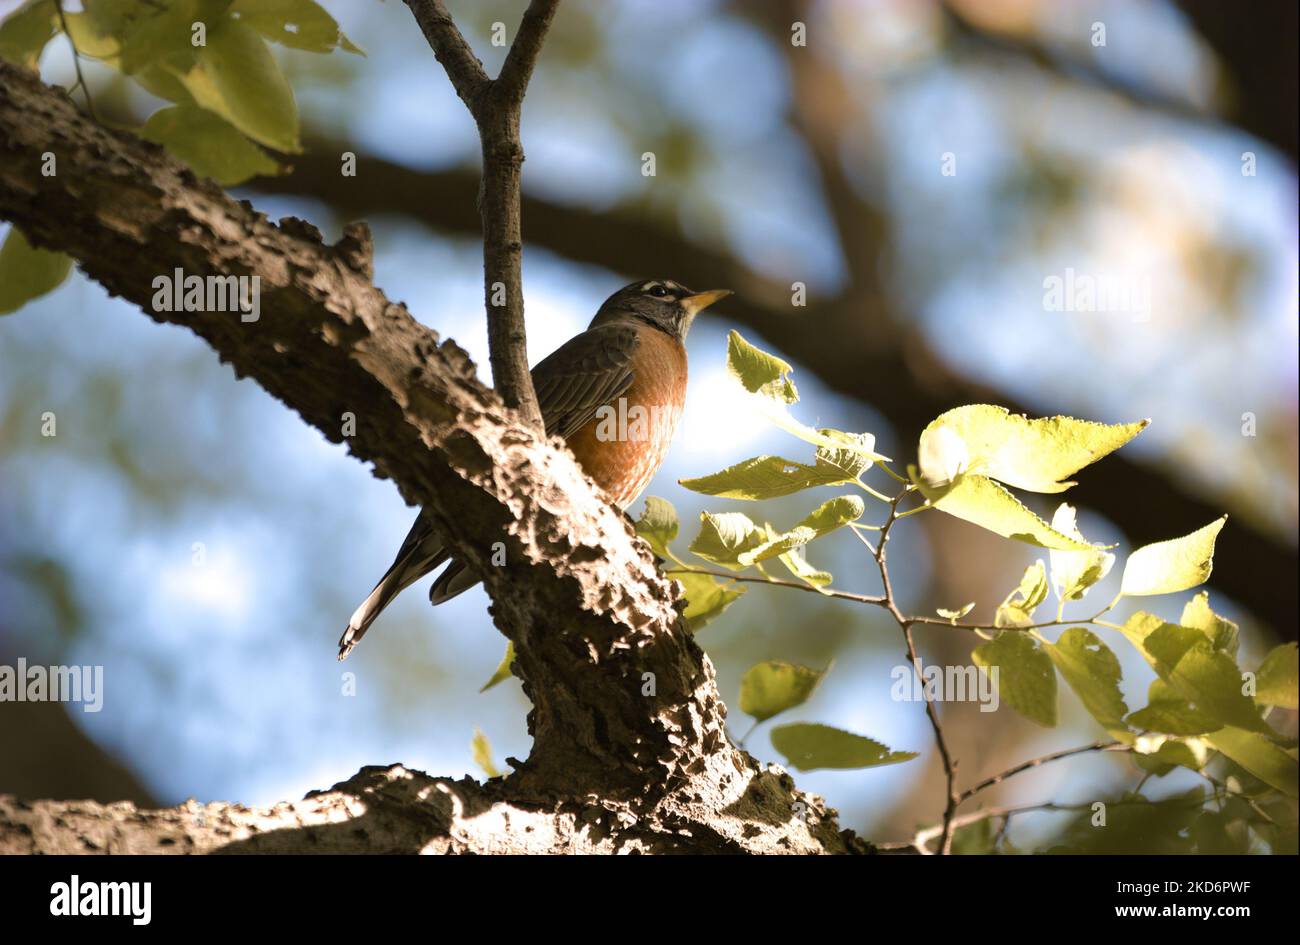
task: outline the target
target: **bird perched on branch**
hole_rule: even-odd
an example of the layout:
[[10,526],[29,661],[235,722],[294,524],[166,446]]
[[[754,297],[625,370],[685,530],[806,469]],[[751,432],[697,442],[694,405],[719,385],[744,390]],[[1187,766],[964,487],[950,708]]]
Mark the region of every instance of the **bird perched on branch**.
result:
[[[562,436],[584,470],[618,508],[625,509],[640,495],[661,465],[684,406],[687,383],[687,354],[683,343],[695,315],[731,292],[724,290],[694,292],[673,281],[650,280],[627,285],[605,300],[587,329],[567,342],[532,369],[532,376],[547,434]],[[437,606],[477,584],[481,580],[448,550],[423,512],[408,534],[390,568],[352,616],[339,642],[339,660],[344,659],[384,608],[401,590],[446,562],[450,562],[431,587],[430,601]]]

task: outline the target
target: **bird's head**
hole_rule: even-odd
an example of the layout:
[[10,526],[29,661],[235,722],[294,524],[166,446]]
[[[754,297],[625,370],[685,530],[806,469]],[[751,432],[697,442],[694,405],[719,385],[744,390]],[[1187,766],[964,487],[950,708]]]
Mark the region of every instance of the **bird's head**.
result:
[[720,299],[731,294],[730,290],[714,290],[695,292],[671,280],[650,280],[633,283],[617,291],[604,302],[592,322],[592,326],[617,319],[636,318],[676,338],[684,339],[696,314]]

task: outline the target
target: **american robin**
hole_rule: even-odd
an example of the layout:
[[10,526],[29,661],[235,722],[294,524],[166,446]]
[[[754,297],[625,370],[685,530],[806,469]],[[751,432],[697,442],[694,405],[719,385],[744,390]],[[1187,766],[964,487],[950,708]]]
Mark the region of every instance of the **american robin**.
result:
[[[547,434],[562,436],[580,464],[617,508],[625,509],[639,496],[661,465],[684,406],[687,383],[687,355],[683,342],[696,313],[731,293],[727,290],[694,292],[675,282],[653,280],[630,284],[606,299],[585,331],[575,336],[533,368],[532,376]],[[451,562],[430,588],[430,603],[439,605],[480,582],[478,577],[448,551],[423,511],[409,532],[389,570],[353,614],[339,642],[339,660],[344,659],[380,613],[399,592],[446,561]]]

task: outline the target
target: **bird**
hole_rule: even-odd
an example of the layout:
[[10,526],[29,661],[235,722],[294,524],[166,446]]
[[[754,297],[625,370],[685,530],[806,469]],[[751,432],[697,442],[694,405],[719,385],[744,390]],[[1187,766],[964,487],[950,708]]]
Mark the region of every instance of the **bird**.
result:
[[[732,293],[724,289],[695,292],[672,280],[655,279],[627,284],[604,301],[587,327],[537,364],[531,373],[547,435],[562,437],[583,469],[618,509],[625,510],[637,499],[661,466],[684,408],[688,371],[685,338],[697,313]],[[448,564],[432,585],[429,597],[435,607],[479,583],[480,578],[447,548],[427,512],[421,511],[386,573],[352,615],[340,639],[338,659],[344,660],[383,610],[402,590],[444,563]]]

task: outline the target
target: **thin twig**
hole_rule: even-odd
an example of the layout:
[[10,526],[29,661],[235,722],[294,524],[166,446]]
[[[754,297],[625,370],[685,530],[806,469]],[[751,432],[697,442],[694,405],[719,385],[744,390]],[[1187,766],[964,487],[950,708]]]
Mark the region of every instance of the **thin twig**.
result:
[[979,793],[1003,782],[1018,774],[1054,761],[1075,755],[1091,752],[1131,751],[1131,747],[1120,742],[1096,742],[1088,745],[1056,752],[1026,761],[980,782],[958,795],[958,804],[962,803]]
[[497,80],[490,79],[441,0],[405,0],[459,96],[475,120],[481,144],[483,171],[479,202],[484,242],[484,280],[490,360],[495,388],[506,405],[517,410],[524,421],[539,430],[544,428],[528,365],[521,273],[522,241],[520,220],[522,149],[519,132],[522,101],[559,0],[531,0]]
[[73,38],[68,30],[65,12],[63,8],[63,0],[56,0],[56,7],[61,29],[72,51],[74,68],[77,79],[77,83],[81,88],[85,101],[87,112],[91,119],[98,122],[94,109],[89,88],[85,81],[82,71],[79,51]]
[[817,588],[809,584],[761,576],[746,575],[710,569],[685,566],[664,571],[666,575],[685,573],[695,573],[738,582],[765,584],[781,587],[786,587],[819,594],[823,596],[853,601],[866,604],[883,605],[884,598],[867,596],[843,591]]

